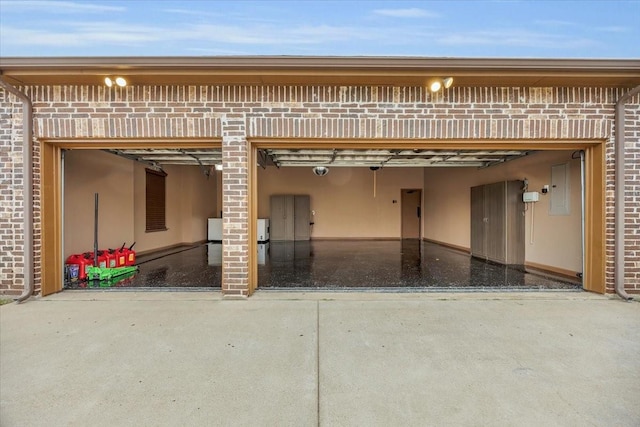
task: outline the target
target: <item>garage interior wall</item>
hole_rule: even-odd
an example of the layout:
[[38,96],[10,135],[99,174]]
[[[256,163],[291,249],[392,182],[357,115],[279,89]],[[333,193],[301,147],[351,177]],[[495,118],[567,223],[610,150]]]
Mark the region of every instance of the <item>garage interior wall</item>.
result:
[[64,256],[93,250],[94,193],[99,192],[99,248],[112,248],[121,246],[125,242],[129,245],[136,241],[136,252],[145,252],[168,247],[198,242],[206,240],[207,217],[215,216],[217,187],[215,173],[207,179],[199,167],[166,165],[164,169],[168,174],[166,180],[166,217],[167,231],[145,232],[145,165],[97,150],[72,150],[65,154]]
[[270,214],[270,196],[280,194],[309,194],[311,203],[311,210],[316,213],[310,217],[313,223],[311,239],[366,239],[370,238],[385,239],[399,239],[401,235],[401,188],[420,189],[423,184],[423,168],[384,168],[375,172],[376,189],[374,197],[374,172],[367,167],[330,167],[330,172],[324,176],[316,176],[310,167],[267,167],[266,169],[258,168],[258,218],[268,218]]
[[112,248],[119,247],[126,241],[130,245],[134,240],[134,197],[133,178],[134,162],[105,152],[84,150],[70,150],[65,152],[64,211],[64,259],[73,254],[93,251],[94,227],[94,194],[99,193],[99,210],[98,231],[100,248]]
[[[424,238],[466,249],[470,248],[470,187],[499,181],[528,179],[530,191],[541,192],[542,186],[551,184],[551,169],[553,165],[568,163],[570,172],[570,208],[569,215],[551,215],[549,203],[551,196],[540,194],[540,199],[533,208],[528,203],[528,209],[525,214],[525,261],[533,266],[554,268],[572,275],[582,270],[581,238],[581,204],[580,159],[571,159],[572,151],[547,151],[538,153],[500,165],[484,169],[470,168],[443,169],[437,168],[427,168],[424,172],[424,202],[423,215]],[[533,223],[533,235],[531,234],[532,220],[532,212],[534,216]]]
[[184,244],[199,242],[207,239],[207,218],[215,216],[216,208],[216,180],[213,174],[208,179],[197,166],[189,166],[166,165],[162,168],[167,172],[166,183],[166,231],[150,232],[145,232],[145,165],[136,163],[134,177],[135,202],[134,207],[135,238],[137,251],[142,252]]

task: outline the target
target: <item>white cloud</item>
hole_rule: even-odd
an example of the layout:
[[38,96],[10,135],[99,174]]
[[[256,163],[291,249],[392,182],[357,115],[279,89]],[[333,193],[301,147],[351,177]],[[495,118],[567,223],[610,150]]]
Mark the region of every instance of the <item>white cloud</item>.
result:
[[607,26],[605,27],[597,27],[595,28],[597,31],[613,33],[626,33],[631,31],[628,27],[618,26]]
[[171,14],[175,14],[193,16],[202,16],[215,17],[219,18],[225,15],[219,13],[211,12],[207,12],[199,10],[183,9],[163,9],[162,12]]
[[441,36],[436,39],[438,43],[446,45],[471,46],[489,45],[498,46],[505,46],[529,48],[563,49],[576,48],[582,48],[596,45],[597,44],[594,40],[566,35],[559,35],[547,34],[518,30],[497,30],[495,31],[480,31],[461,33],[455,33]]
[[421,27],[394,26],[388,27],[312,25],[283,26],[267,24],[249,26],[237,25],[195,24],[164,26],[129,24],[106,21],[85,21],[81,22],[55,22],[54,30],[11,27],[2,27],[2,44],[9,46],[42,46],[66,48],[100,45],[107,46],[144,46],[157,47],[164,43],[177,43],[188,44],[191,49],[209,49],[210,44],[216,44],[215,51],[236,50],[233,46],[299,46],[317,46],[325,44],[359,42],[364,45],[381,44],[407,47],[422,43],[444,46],[506,46],[528,48],[576,48],[594,46],[597,42],[585,38],[520,30],[501,30],[446,33],[442,31],[434,32]]
[[[220,43],[242,45],[311,45],[352,40],[382,40],[390,34],[363,27],[346,27],[322,25],[316,26],[306,25],[291,27],[268,25],[242,26],[236,25],[194,24],[169,27],[137,25],[130,25],[114,22],[83,21],[85,22],[55,22],[55,30],[24,28],[8,26],[2,28],[2,44],[23,46],[34,45],[68,47],[89,46],[99,43],[110,45],[138,45],[146,43],[182,42],[199,43]],[[398,29],[396,36],[402,34],[407,29]]]
[[405,8],[403,9],[377,9],[373,11],[374,14],[379,15],[400,18],[415,18],[430,17],[428,18],[438,17],[439,15],[433,12],[428,11],[424,9],[416,8]]
[[84,2],[60,1],[30,0],[16,1],[8,0],[2,2],[2,7],[14,10],[36,10],[39,12],[58,13],[105,12],[122,12],[128,10],[124,7],[120,6],[111,6],[99,4],[93,4]]
[[533,22],[536,24],[547,26],[558,27],[569,27],[576,26],[577,24],[573,22],[560,20],[537,20]]

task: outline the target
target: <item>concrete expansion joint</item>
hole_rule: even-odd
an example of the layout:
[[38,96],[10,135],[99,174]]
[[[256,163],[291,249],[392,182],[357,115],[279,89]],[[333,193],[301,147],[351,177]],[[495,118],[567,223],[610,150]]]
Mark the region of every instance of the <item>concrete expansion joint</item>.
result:
[[238,301],[246,301],[248,300],[248,296],[247,295],[229,294],[223,294],[222,297],[223,300]]

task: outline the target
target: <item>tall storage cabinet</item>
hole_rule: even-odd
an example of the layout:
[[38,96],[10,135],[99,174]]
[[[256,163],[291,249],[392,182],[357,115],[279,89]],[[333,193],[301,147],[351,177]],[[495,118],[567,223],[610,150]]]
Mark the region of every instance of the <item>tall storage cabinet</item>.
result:
[[472,256],[485,259],[504,264],[524,264],[525,254],[525,230],[524,203],[522,199],[523,181],[505,181],[471,188],[471,252]]
[[307,195],[272,195],[270,199],[270,237],[272,241],[295,240],[310,240],[310,197]]

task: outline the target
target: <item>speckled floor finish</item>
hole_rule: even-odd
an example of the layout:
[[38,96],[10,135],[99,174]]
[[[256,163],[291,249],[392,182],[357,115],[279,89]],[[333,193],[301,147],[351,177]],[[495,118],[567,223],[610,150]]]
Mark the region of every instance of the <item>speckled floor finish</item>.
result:
[[[445,288],[466,289],[520,289],[524,290],[543,289],[581,289],[577,284],[525,272],[521,269],[484,262],[457,251],[441,246],[415,240],[401,241],[339,241],[275,242],[259,245],[259,260],[258,273],[259,289],[346,289],[350,288],[431,289]],[[171,251],[149,255],[138,259],[139,271],[133,276],[116,283],[90,283],[88,288],[219,288],[221,283],[221,244],[209,243],[172,253]],[[69,283],[66,288],[87,288],[87,283]]]

